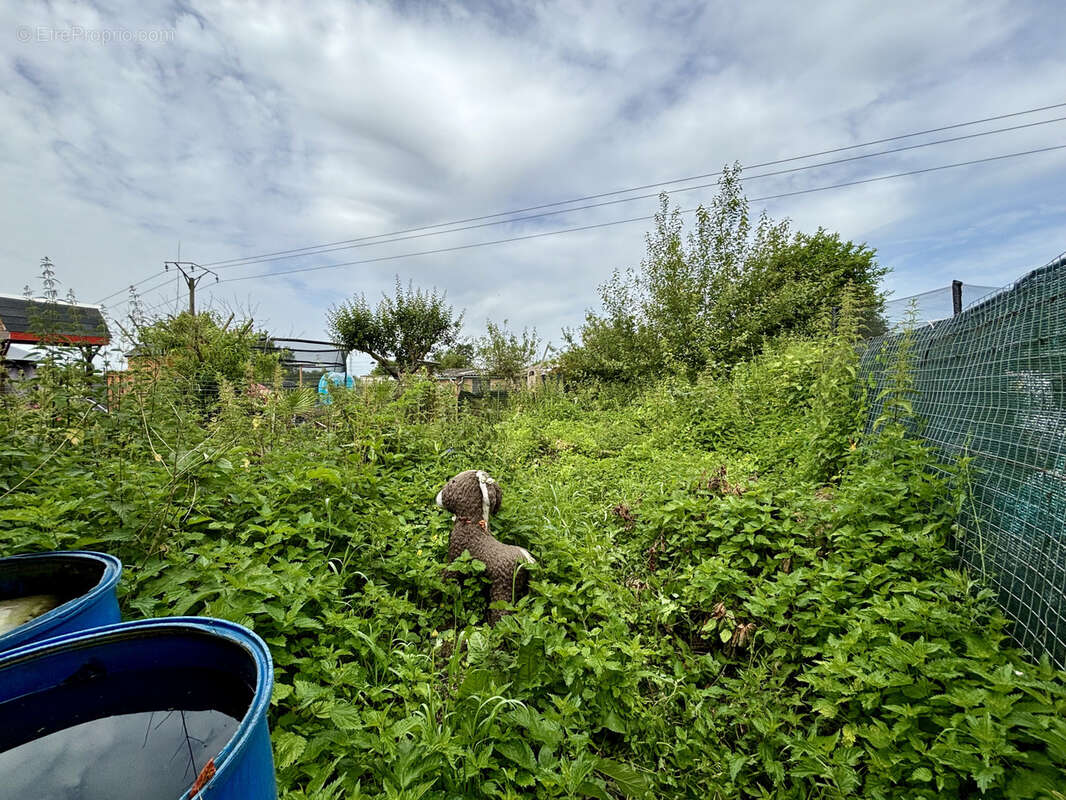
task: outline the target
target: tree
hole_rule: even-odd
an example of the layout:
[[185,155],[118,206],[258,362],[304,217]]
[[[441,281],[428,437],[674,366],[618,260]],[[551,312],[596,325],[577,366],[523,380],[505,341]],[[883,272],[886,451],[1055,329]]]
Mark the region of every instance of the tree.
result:
[[608,281],[599,288],[605,314],[601,315],[587,310],[584,324],[579,331],[564,329],[563,336],[565,347],[559,357],[559,367],[563,374],[578,380],[594,379],[617,383],[638,381],[659,371],[663,363],[662,342],[657,338],[643,314],[636,298],[636,278],[632,271],[623,274],[616,271]]
[[394,297],[384,296],[375,309],[371,309],[363,294],[329,310],[327,319],[331,334],[347,348],[369,355],[389,374],[395,378],[415,372],[425,361],[428,353],[436,347],[447,347],[456,341],[463,316],[453,317],[453,309],[445,304],[445,294],[413,288],[410,282],[405,290],[397,276]]
[[431,357],[438,365],[440,369],[456,369],[473,367],[475,359],[475,342],[457,342],[446,348],[439,349],[433,352]]
[[576,377],[637,381],[668,372],[693,378],[708,367],[727,367],[760,352],[767,340],[786,333],[811,334],[842,305],[845,292],[851,292],[853,304],[864,310],[868,334],[874,332],[883,301],[878,287],[885,270],[876,264],[874,251],[821,229],[811,235],[792,231],[788,220],[774,221],[764,212],[752,228],[747,198],[742,193],[739,164],[723,169],[718,193],[709,208],[697,208],[693,228],[685,238],[680,210],[671,208],[664,193],[653,231],[647,235],[647,254],[639,270],[618,271],[600,288],[604,313],[588,312],[579,333],[564,332],[569,348],[560,361],[564,371]]
[[857,310],[860,335],[869,337],[885,331],[880,312],[884,304],[877,287],[886,270],[876,264],[874,251],[866,246],[842,241],[839,235],[820,228],[813,234],[796,233],[757,251],[733,287],[732,302],[739,311],[729,319],[722,319],[717,358],[730,364],[761,351],[766,341],[784,333],[812,336],[843,307],[845,293],[852,292],[848,303]]
[[136,341],[135,353],[138,357],[154,360],[188,381],[197,389],[211,394],[218,379],[222,378],[239,385],[245,381],[251,368],[251,377],[258,380],[270,380],[278,361],[276,357],[255,347],[266,338],[263,333],[254,331],[252,320],[235,321],[233,314],[225,321],[216,311],[203,311],[194,315],[186,311],[175,316],[137,325],[131,335]]
[[524,373],[526,367],[535,360],[540,340],[534,329],[523,329],[520,335],[507,329],[507,319],[500,326],[488,320],[486,324],[487,334],[476,342],[477,361],[480,367],[486,374],[506,377],[512,379]]

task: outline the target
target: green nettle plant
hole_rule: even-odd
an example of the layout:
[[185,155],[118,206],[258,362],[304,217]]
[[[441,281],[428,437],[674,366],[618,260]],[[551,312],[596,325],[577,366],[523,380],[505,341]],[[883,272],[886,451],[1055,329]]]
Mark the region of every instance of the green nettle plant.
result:
[[[589,384],[523,398],[490,416],[463,409],[430,382],[413,378],[339,393],[331,406],[315,406],[300,392],[255,398],[224,378],[209,412],[178,380],[135,380],[104,413],[66,403],[62,382],[46,378],[0,398],[0,553],[79,547],[112,551],[125,562],[121,601],[126,616],[202,614],[247,624],[267,640],[277,668],[270,717],[280,795],[287,800],[457,798],[1060,798],[1066,769],[1066,674],[1017,650],[989,592],[955,567],[948,548],[963,477],[931,468],[930,454],[905,432],[911,423],[904,405],[865,435],[852,336],[861,320],[857,300],[839,314],[836,334],[776,342],[728,373],[663,379],[640,389]],[[507,479],[495,531],[538,555],[529,593],[496,627],[485,627],[484,569],[468,557],[452,563],[456,579],[443,580],[450,520],[432,502],[446,478],[474,465]],[[907,358],[900,359],[892,389],[902,398],[910,392]]]

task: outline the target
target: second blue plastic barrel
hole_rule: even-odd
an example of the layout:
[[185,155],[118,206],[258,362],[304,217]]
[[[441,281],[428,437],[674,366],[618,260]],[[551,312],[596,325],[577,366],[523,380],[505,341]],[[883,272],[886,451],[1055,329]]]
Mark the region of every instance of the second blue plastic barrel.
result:
[[[181,789],[171,795],[146,786],[131,788],[124,786],[122,796],[149,797],[160,800],[188,798],[197,776],[203,779],[195,800],[275,800],[277,795],[267,715],[273,681],[272,660],[265,644],[256,634],[234,623],[206,618],[180,617],[129,622],[63,636],[13,650],[0,656],[0,786],[12,786],[25,777],[28,759],[22,756],[4,766],[3,751],[16,755],[50,735],[74,732],[97,721],[150,712],[157,715],[145,729],[145,742],[156,722],[181,709],[181,724],[185,723],[185,710],[205,707],[192,705],[173,705],[175,694],[167,684],[182,685],[184,674],[209,673],[212,698],[234,723],[227,740],[207,752],[199,741],[193,766],[181,779]],[[63,768],[74,775],[90,776],[107,768],[97,755],[84,756],[96,743],[90,733],[84,739],[45,766],[44,775]],[[166,763],[131,764],[140,756],[140,727],[132,757],[121,762],[119,782],[128,774],[143,776]],[[186,758],[184,744],[171,757]]]
[[20,555],[0,559],[0,600],[37,595],[52,595],[62,604],[0,636],[0,653],[12,648],[63,634],[116,623],[121,619],[115,592],[122,570],[121,562],[112,555],[87,551],[68,551]]

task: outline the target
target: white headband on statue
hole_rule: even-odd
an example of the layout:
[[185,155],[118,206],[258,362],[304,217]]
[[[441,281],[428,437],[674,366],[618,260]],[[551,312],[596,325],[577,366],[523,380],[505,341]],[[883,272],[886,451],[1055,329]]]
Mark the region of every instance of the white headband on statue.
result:
[[479,469],[476,473],[478,480],[482,498],[482,517],[487,524],[489,518],[490,501],[487,486],[489,484],[493,484],[496,482],[485,472]]

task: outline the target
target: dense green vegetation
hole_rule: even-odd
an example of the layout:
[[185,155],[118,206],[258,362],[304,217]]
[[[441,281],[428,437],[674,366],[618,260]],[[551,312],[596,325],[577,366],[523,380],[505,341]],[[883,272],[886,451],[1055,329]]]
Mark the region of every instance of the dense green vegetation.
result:
[[462,313],[457,316],[445,301],[445,293],[433,290],[415,289],[411,283],[405,289],[397,275],[394,296],[384,296],[373,310],[364,295],[354,296],[347,301],[331,308],[327,316],[328,326],[332,340],[343,344],[347,350],[362,352],[375,360],[378,369],[395,378],[416,372],[422,365],[428,354],[436,349],[445,349],[456,343],[462,324]]
[[506,318],[501,325],[486,319],[486,334],[475,342],[478,365],[485,374],[513,378],[523,378],[526,367],[537,361],[540,341],[535,330],[525,329],[520,334],[508,329]]
[[887,271],[876,263],[875,252],[865,245],[842,240],[838,235],[819,228],[813,235],[792,230],[790,220],[773,221],[764,211],[754,224],[740,180],[741,166],[724,167],[716,196],[709,208],[697,207],[690,229],[685,235],[681,209],[672,206],[664,193],[653,231],[647,235],[647,253],[639,268],[616,272],[600,289],[602,311],[589,311],[579,331],[567,331],[560,364],[571,378],[637,383],[674,373],[693,379],[703,371],[727,369],[762,352],[764,345],[783,335],[810,336],[830,328],[845,304],[853,307],[863,335],[870,336],[884,332],[880,281]]
[[446,348],[441,348],[434,352],[431,357],[439,370],[458,368],[476,369],[485,375],[521,379],[527,366],[537,362],[539,356],[543,357],[539,350],[540,338],[534,329],[524,328],[520,334],[508,328],[508,320],[500,324],[486,319],[486,335],[467,341],[459,341]]
[[183,312],[173,317],[148,321],[133,320],[133,330],[128,334],[137,343],[133,358],[134,366],[166,363],[169,368],[168,375],[185,388],[210,386],[215,389],[220,378],[237,383],[246,377],[269,380],[277,360],[256,348],[267,338],[264,333],[255,331],[251,321],[236,321],[232,313],[225,319],[216,312],[208,310],[195,314]]
[[[221,379],[217,404],[205,415],[166,374],[140,376],[105,416],[78,399],[86,390],[78,373],[46,369],[30,394],[0,397],[0,553],[85,546],[114,552],[126,562],[121,601],[127,617],[185,614],[215,615],[249,625],[268,641],[278,670],[271,720],[280,787],[286,798],[674,797],[727,798],[1062,797],[1066,758],[1066,676],[1010,647],[1007,625],[982,589],[953,567],[946,545],[964,488],[929,471],[926,451],[902,434],[909,388],[902,368],[876,434],[864,437],[853,350],[847,341],[780,343],[723,377],[662,381],[639,391],[591,387],[516,397],[505,410],[460,413],[433,383],[415,381],[338,393],[310,423],[297,423],[300,397],[279,393],[257,400]],[[488,469],[504,487],[503,509],[492,525],[499,538],[529,548],[538,558],[530,595],[499,626],[485,627],[477,563],[466,562],[460,583],[441,580],[450,521],[432,502],[446,478],[471,466]]]

